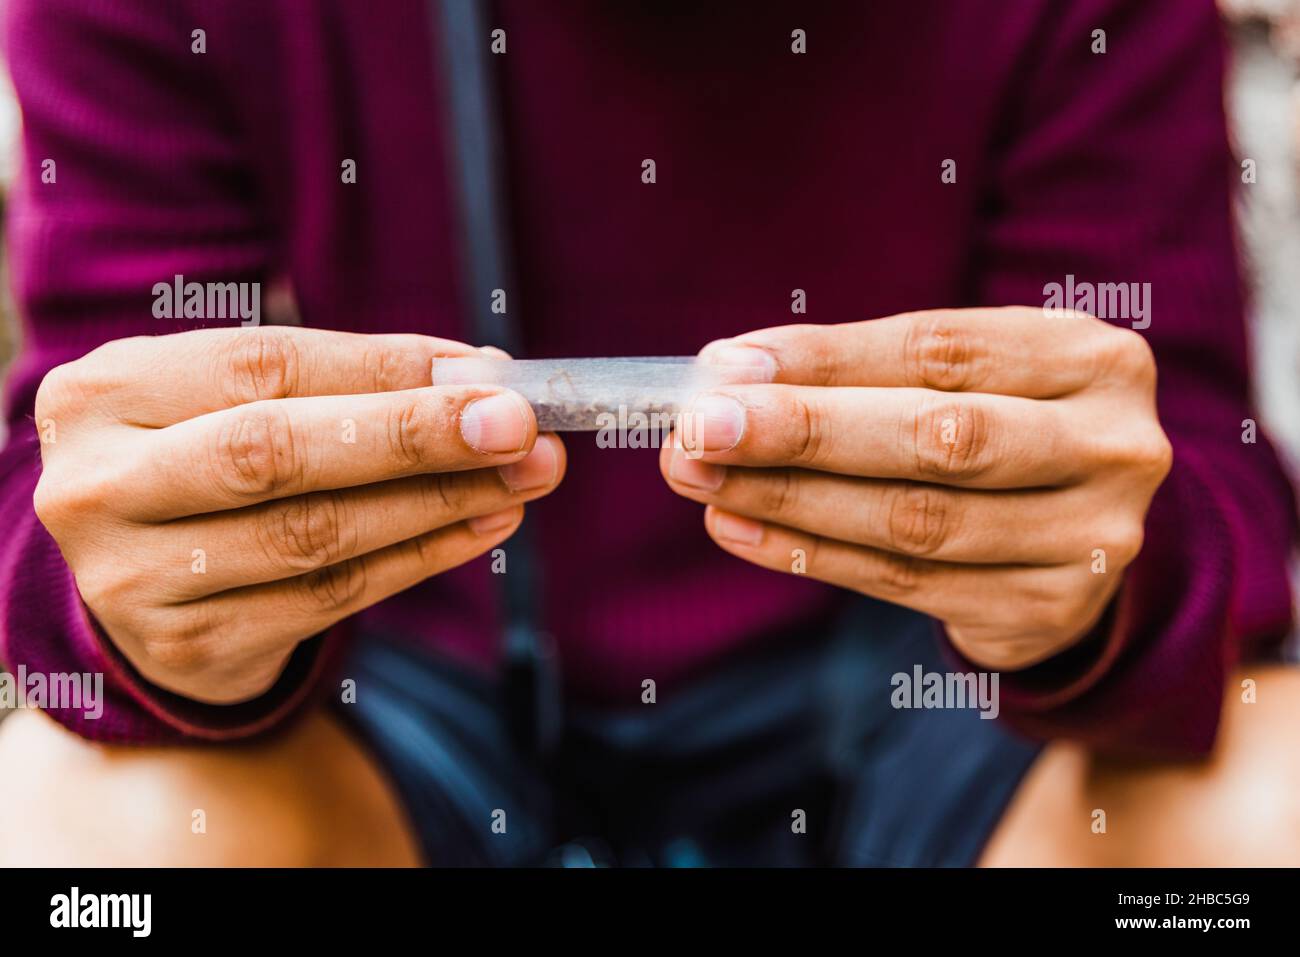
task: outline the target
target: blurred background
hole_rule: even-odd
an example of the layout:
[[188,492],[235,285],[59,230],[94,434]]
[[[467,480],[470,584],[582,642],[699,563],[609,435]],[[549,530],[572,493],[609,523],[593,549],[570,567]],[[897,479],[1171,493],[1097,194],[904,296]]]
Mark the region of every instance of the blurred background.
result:
[[[1242,239],[1243,268],[1251,297],[1252,342],[1255,358],[1255,386],[1261,426],[1270,433],[1286,460],[1293,479],[1300,475],[1300,0],[1218,0],[1233,47],[1232,70],[1225,95],[1238,157],[1255,161],[1257,182],[1241,186],[1238,212]],[[21,118],[7,77],[0,69],[0,213],[17,168]],[[7,369],[21,336],[9,289],[6,251],[0,245],[0,370]],[[1300,653],[1300,631],[1292,633],[1291,657]],[[1292,578],[1300,594],[1300,564]]]
[[1263,422],[1287,457],[1294,478],[1300,461],[1300,0],[1218,0],[1233,40],[1233,70],[1226,95],[1238,156],[1256,160],[1258,182],[1242,187],[1239,213],[1245,258],[1244,267],[1251,292],[1256,393]]

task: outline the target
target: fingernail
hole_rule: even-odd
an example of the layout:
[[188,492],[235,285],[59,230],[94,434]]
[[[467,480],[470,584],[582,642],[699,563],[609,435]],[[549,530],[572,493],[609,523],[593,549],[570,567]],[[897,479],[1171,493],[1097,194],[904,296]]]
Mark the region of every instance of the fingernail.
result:
[[777,369],[775,358],[768,352],[757,347],[721,340],[716,344],[708,346],[701,353],[701,358],[709,364],[757,369],[760,373],[759,381],[771,382],[775,377]]
[[683,454],[675,454],[670,467],[670,477],[678,483],[704,491],[716,491],[721,485],[725,477],[725,467],[696,459]]
[[543,437],[538,440],[533,450],[523,460],[504,466],[500,466],[498,470],[504,482],[511,491],[516,493],[544,487],[554,483],[558,467],[558,458],[552,440]]
[[520,400],[509,394],[499,394],[473,401],[462,412],[460,422],[461,433],[465,441],[476,450],[487,453],[503,453],[520,451],[524,446],[528,436],[528,425]]
[[746,411],[741,403],[732,397],[719,394],[705,394],[696,398],[688,413],[688,420],[683,423],[682,440],[685,447],[693,451],[725,451],[735,447],[744,433]]
[[755,546],[761,543],[764,532],[762,524],[748,518],[722,512],[714,512],[713,531],[716,538],[742,545]]
[[497,532],[513,524],[517,521],[519,510],[516,506],[490,514],[476,517],[468,520],[466,525],[477,535],[482,536]]

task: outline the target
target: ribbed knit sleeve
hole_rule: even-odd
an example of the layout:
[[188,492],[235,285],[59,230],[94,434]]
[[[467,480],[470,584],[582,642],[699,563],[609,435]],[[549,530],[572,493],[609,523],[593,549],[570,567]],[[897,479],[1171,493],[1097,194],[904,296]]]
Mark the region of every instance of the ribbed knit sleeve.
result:
[[[1285,635],[1292,616],[1286,564],[1297,531],[1295,506],[1286,474],[1265,438],[1250,442],[1246,420],[1253,419],[1231,205],[1240,170],[1230,153],[1223,109],[1224,46],[1214,5],[1208,0],[1166,0],[1138,3],[1108,1],[1046,6],[1051,10],[1015,90],[993,162],[973,299],[984,304],[1042,303],[1046,283],[1150,283],[1149,319],[1112,318],[1118,325],[1138,324],[1157,357],[1159,415],[1174,447],[1175,464],[1148,512],[1145,546],[1128,571],[1115,605],[1098,632],[1070,652],[1027,671],[1002,675],[1002,714],[1036,736],[1071,736],[1103,749],[1152,753],[1205,752],[1214,742],[1226,676],[1235,662]],[[1105,53],[1094,52],[1096,30],[1104,31]]]
[[80,599],[72,573],[33,510],[32,494],[40,473],[40,449],[33,411],[36,390],[48,370],[115,338],[182,331],[185,322],[152,317],[153,285],[179,274],[193,281],[263,281],[272,249],[241,159],[244,146],[221,111],[224,100],[206,72],[204,55],[192,52],[193,20],[182,5],[131,0],[109,4],[86,0],[11,0],[4,4],[3,43],[23,115],[23,162],[7,219],[14,291],[23,322],[22,349],[8,377],[6,396],[7,442],[0,457],[0,658],[9,668],[49,674],[104,673],[106,706],[97,719],[82,710],[48,708],[56,719],[88,738],[119,741],[152,741],[185,737],[220,738],[250,734],[277,721],[307,695],[312,670],[320,667],[319,641],[301,645],[275,689],[256,701],[228,707],[199,704],[151,686],[137,675],[102,633]]

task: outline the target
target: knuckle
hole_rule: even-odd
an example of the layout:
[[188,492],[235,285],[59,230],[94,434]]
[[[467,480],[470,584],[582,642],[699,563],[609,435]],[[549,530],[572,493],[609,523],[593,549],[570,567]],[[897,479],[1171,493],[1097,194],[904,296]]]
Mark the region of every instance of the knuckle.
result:
[[367,578],[364,561],[352,560],[326,566],[299,578],[306,599],[313,610],[336,614],[348,611],[360,600],[366,589]]
[[918,412],[913,421],[912,443],[916,459],[916,473],[923,478],[965,481],[973,480],[986,472],[990,464],[991,426],[990,416],[978,403],[926,402]]
[[880,555],[874,561],[872,578],[892,596],[906,596],[916,591],[922,579],[922,565],[918,559],[905,555]]
[[141,652],[157,667],[175,675],[190,675],[207,670],[211,662],[210,656],[205,651],[206,645],[201,641],[195,640],[191,641],[179,640],[174,637],[154,637],[141,639]]
[[417,469],[432,459],[432,447],[437,430],[428,411],[422,403],[414,399],[408,399],[389,412],[386,426],[389,448],[399,466],[408,469]]
[[828,327],[810,323],[800,323],[783,327],[781,334],[775,336],[769,347],[778,354],[784,349],[800,346],[804,349],[803,360],[807,365],[807,380],[816,383],[833,384],[839,376],[841,354],[835,347],[835,337],[828,334]]
[[32,500],[35,513],[44,526],[51,530],[76,530],[92,520],[103,517],[119,484],[115,477],[90,468],[83,475],[67,478],[62,470],[44,470],[34,488]]
[[356,547],[356,535],[344,497],[338,493],[329,492],[302,496],[289,501],[276,511],[269,537],[275,544],[276,557],[296,570],[308,571],[332,564],[351,554]]
[[927,316],[917,320],[909,329],[904,342],[904,363],[910,379],[930,388],[942,391],[969,391],[977,380],[977,351],[970,331],[960,323],[942,316]]
[[1136,465],[1142,473],[1153,479],[1156,484],[1161,483],[1171,470],[1173,462],[1173,446],[1164,431],[1157,426],[1144,440],[1138,442],[1135,452]]
[[273,327],[257,327],[234,335],[224,350],[220,367],[226,388],[225,396],[228,406],[240,405],[267,399],[281,399],[297,393],[302,368],[299,348],[291,332]]
[[138,619],[152,614],[163,608],[167,589],[167,570],[161,562],[142,557],[143,552],[127,543],[124,547],[97,547],[69,562],[74,574],[77,590],[87,607],[106,620]]
[[401,390],[409,386],[408,364],[393,350],[380,345],[367,345],[361,360],[361,365],[365,372],[365,379],[370,385],[369,392],[381,393]]
[[1038,575],[1022,584],[1020,598],[1017,604],[1018,631],[1025,640],[1041,644],[1045,639],[1056,640],[1067,634],[1073,636],[1086,616],[1088,605],[1096,593],[1096,581],[1090,574],[1081,579],[1076,569],[1061,569],[1053,572]]
[[419,486],[422,499],[422,507],[425,514],[445,516],[449,518],[456,518],[468,513],[470,494],[465,484],[457,475],[450,473],[433,473],[422,478]]
[[136,643],[140,651],[153,665],[174,676],[188,676],[208,671],[218,662],[211,639],[215,632],[212,605],[207,602],[194,602],[179,614],[169,614],[164,621],[145,622],[140,628]]
[[112,607],[123,590],[111,567],[107,567],[100,563],[79,563],[74,572],[77,590],[89,609],[97,611]]
[[1156,375],[1156,360],[1149,343],[1143,335],[1135,330],[1102,323],[1099,327],[1102,333],[1097,337],[1096,358],[1101,371],[1111,377],[1145,386],[1154,387]]
[[796,471],[789,469],[774,470],[762,484],[760,496],[760,507],[765,515],[776,517],[788,516],[798,509],[799,491],[799,483]]
[[938,489],[922,485],[908,485],[900,488],[889,499],[887,515],[887,545],[893,551],[923,556],[931,555],[939,551],[952,537],[953,514],[951,497]]
[[68,498],[63,488],[52,484],[48,477],[49,472],[43,472],[33,491],[33,505],[35,513],[43,525],[49,528],[59,525],[70,511]]
[[1153,422],[1118,431],[1114,434],[1097,438],[1095,455],[1100,465],[1112,471],[1138,476],[1148,485],[1155,488],[1163,481],[1172,467],[1174,454],[1172,445],[1161,427]]
[[105,342],[81,357],[54,367],[43,378],[35,395],[33,411],[38,425],[45,419],[76,416],[89,411],[101,412],[112,418],[118,418],[117,411],[108,400],[116,393],[131,386],[147,375],[135,369],[131,360],[139,348],[141,341],[152,337],[134,336]]
[[1079,600],[1062,597],[1054,601],[1045,601],[1038,604],[1033,614],[1033,619],[1038,631],[1049,636],[1055,637],[1076,631],[1083,617],[1083,603]]
[[268,405],[256,405],[246,414],[229,417],[217,432],[211,462],[212,470],[223,490],[238,497],[262,498],[272,496],[289,487],[301,476],[292,427],[286,415]]
[[418,567],[427,569],[437,567],[440,559],[438,550],[439,538],[434,534],[425,534],[414,537],[409,541],[415,556],[415,560]]
[[38,388],[34,405],[35,417],[38,423],[48,417],[71,411],[79,404],[75,397],[79,394],[81,377],[77,361],[53,367],[44,377]]
[[1120,523],[1107,537],[1106,551],[1117,559],[1120,566],[1126,566],[1138,556],[1144,544],[1145,533],[1143,523],[1137,519]]
[[791,444],[793,461],[815,467],[823,462],[832,445],[830,430],[830,418],[816,401],[794,395],[792,399],[793,413],[791,419],[794,431]]

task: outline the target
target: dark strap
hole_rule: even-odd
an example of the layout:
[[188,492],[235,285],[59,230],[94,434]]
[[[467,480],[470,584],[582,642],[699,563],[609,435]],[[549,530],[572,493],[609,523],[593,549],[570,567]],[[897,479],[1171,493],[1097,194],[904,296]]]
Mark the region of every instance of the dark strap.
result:
[[[494,289],[510,290],[513,276],[504,196],[497,106],[488,49],[490,38],[481,0],[429,0],[435,63],[442,63],[454,160],[454,181],[459,202],[465,259],[467,320],[477,344],[494,344],[519,357],[522,341],[517,318],[518,296],[507,296],[507,312],[493,313],[491,306]],[[524,752],[541,758],[550,752],[558,733],[559,696],[557,671],[549,639],[538,628],[539,571],[530,523],[526,520],[508,543],[506,573],[495,576],[501,583],[505,620],[505,664],[504,685],[508,718],[517,744]]]
[[519,329],[511,313],[492,313],[491,306],[493,290],[510,288],[513,272],[507,235],[506,203],[502,195],[501,145],[497,127],[498,110],[488,56],[488,35],[482,0],[431,0],[435,29],[434,63],[442,63],[455,167],[453,171],[460,209],[466,278],[467,316],[479,345],[496,345],[513,354],[521,347]]

